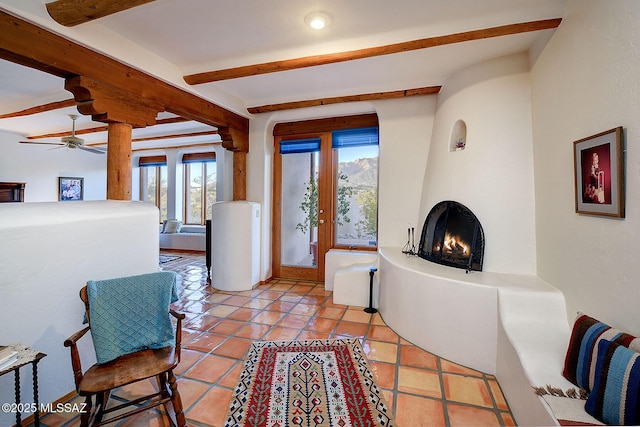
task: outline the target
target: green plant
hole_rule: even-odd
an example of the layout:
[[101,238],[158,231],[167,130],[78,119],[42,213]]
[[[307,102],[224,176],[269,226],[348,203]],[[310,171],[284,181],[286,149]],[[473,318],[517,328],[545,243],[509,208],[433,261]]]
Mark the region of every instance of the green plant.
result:
[[303,199],[299,207],[305,213],[305,221],[297,224],[295,228],[300,230],[304,233],[308,232],[310,228],[316,227],[318,223],[318,188],[317,177],[308,183]]
[[357,195],[357,201],[361,208],[362,219],[358,223],[366,234],[373,235],[377,234],[377,217],[378,205],[377,190],[368,190],[370,191],[363,192]]
[[[313,178],[307,185],[305,194],[299,207],[305,215],[305,221],[297,224],[296,228],[306,234],[310,229],[318,226],[318,183],[317,178]],[[348,215],[350,208],[349,199],[353,194],[353,187],[348,184],[348,176],[339,171],[338,178],[337,196],[338,202],[336,220],[339,226],[352,221]]]

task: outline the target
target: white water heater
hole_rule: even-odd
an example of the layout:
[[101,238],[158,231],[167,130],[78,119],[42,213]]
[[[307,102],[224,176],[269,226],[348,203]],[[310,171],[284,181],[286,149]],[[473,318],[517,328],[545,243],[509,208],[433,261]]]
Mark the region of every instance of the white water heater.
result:
[[260,280],[260,218],[261,212],[259,203],[246,201],[230,201],[228,202],[218,202],[212,205],[211,234],[211,284],[215,289],[231,291],[251,290]]

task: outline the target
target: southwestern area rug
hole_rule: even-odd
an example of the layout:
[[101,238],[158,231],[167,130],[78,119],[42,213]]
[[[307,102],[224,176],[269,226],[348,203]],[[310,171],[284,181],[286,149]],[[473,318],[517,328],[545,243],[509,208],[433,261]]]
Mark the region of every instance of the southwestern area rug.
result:
[[348,339],[276,342],[266,341],[255,341],[248,351],[247,359],[225,420],[225,427],[293,427],[297,426],[314,427],[351,427],[396,426],[395,422],[369,367],[359,339]]
[[161,264],[169,262],[182,258],[181,256],[172,256],[160,255],[159,258],[159,264]]

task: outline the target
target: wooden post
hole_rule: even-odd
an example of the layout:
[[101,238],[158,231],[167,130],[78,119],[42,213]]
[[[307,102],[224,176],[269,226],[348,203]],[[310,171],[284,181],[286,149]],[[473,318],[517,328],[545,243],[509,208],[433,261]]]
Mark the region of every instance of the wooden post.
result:
[[240,151],[233,151],[233,201],[242,200],[246,200],[246,161],[247,153]]
[[229,127],[217,127],[222,140],[222,146],[233,153],[233,200],[246,200],[246,172],[247,166],[246,164],[247,154],[249,150],[249,136],[248,132],[243,131]]
[[114,200],[132,200],[131,190],[132,186],[131,144],[132,132],[132,126],[126,123],[110,122],[108,125],[108,141],[107,164],[107,199]]

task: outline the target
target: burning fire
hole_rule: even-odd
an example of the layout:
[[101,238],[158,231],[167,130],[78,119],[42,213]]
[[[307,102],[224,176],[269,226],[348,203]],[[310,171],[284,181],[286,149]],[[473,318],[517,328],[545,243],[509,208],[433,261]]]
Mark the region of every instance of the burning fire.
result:
[[[467,244],[461,240],[459,236],[451,236],[448,232],[445,236],[442,250],[444,255],[467,256],[469,252],[469,249]],[[437,243],[435,247],[435,251],[440,251],[441,249],[440,243]]]

